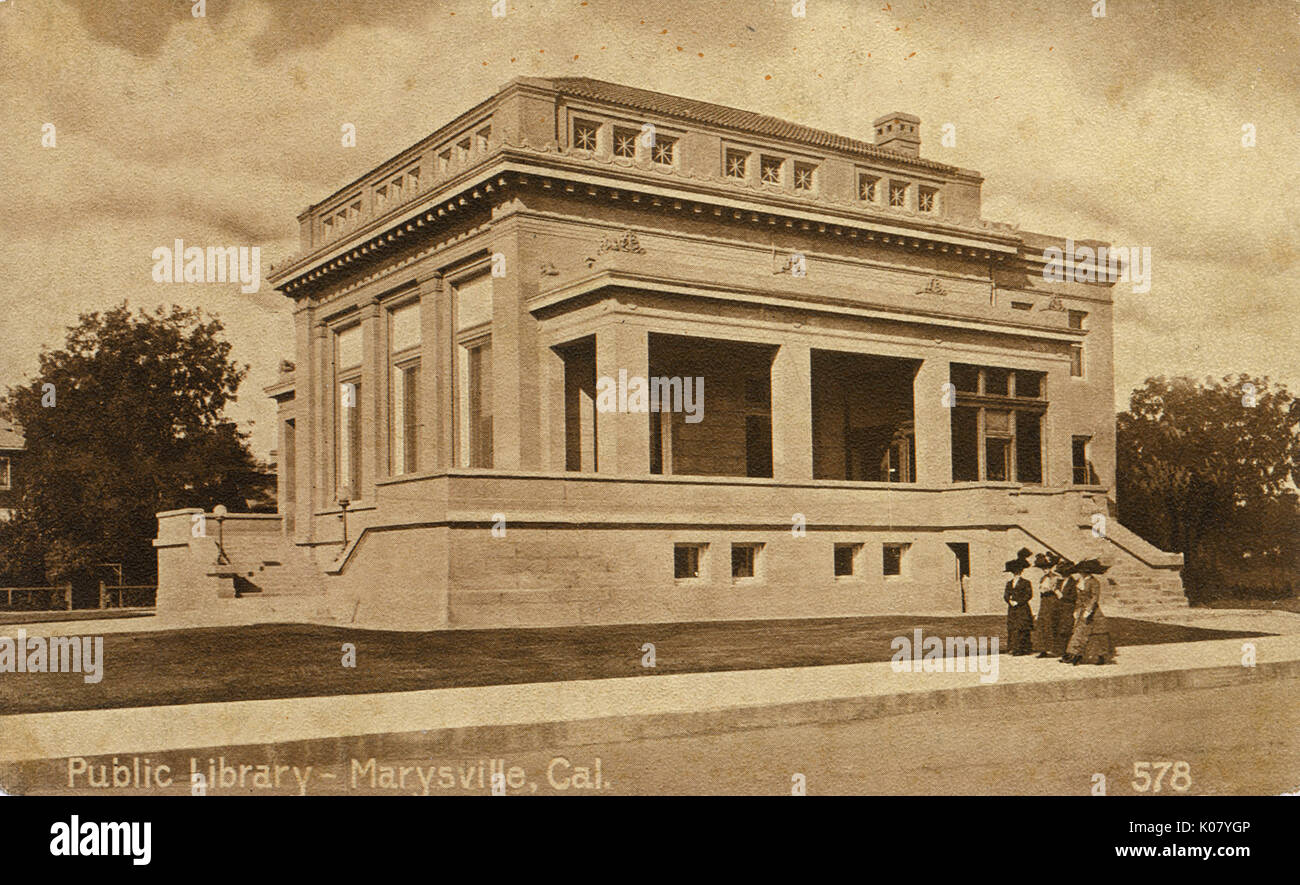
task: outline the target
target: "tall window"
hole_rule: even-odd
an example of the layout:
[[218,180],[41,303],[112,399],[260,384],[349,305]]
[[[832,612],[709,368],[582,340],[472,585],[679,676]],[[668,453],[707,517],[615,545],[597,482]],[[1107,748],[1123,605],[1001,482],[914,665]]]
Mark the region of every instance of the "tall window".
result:
[[415,472],[418,468],[420,352],[421,337],[420,324],[420,307],[418,302],[394,308],[389,314],[390,363],[389,367],[390,403],[389,451],[390,455],[389,471],[392,476]]
[[335,412],[336,496],[341,499],[345,493],[350,500],[357,500],[361,489],[361,402],[362,390],[360,380],[362,360],[362,334],[360,325],[354,325],[335,334]]
[[956,401],[951,415],[952,481],[1013,481],[1029,484],[1043,483],[1042,422],[1047,406],[1044,373],[953,363],[950,370],[950,379],[956,391]]
[[8,457],[0,457],[0,489],[7,490],[11,488],[12,482],[10,460]]
[[1099,482],[1090,458],[1091,436],[1072,436],[1072,482],[1077,485],[1095,485]]
[[491,467],[493,462],[492,433],[493,400],[492,389],[492,344],[491,340],[492,282],[487,273],[457,285],[455,293],[456,330],[455,334],[456,364],[457,464],[463,467]]
[[1070,344],[1070,373],[1071,377],[1083,378],[1084,374],[1084,367],[1083,344]]
[[296,419],[286,419],[282,425],[282,450],[279,455],[280,463],[279,467],[280,475],[283,479],[283,499],[279,503],[279,512],[284,515],[286,528],[290,531],[294,528],[296,496]]

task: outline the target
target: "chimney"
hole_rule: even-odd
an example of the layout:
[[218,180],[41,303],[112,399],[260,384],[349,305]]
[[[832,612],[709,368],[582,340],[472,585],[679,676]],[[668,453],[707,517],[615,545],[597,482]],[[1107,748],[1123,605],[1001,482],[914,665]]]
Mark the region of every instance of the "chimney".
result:
[[913,156],[919,156],[920,142],[920,121],[917,116],[896,112],[877,118],[873,124],[875,132],[875,146]]

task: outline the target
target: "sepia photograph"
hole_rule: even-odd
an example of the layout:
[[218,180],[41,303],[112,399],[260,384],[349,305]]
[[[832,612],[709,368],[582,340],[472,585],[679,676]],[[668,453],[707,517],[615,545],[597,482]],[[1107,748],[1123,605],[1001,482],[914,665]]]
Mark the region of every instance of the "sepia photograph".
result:
[[[689,797],[855,797],[851,804],[733,810],[778,830],[792,814],[813,840],[821,820],[952,813],[972,822],[953,847],[1007,863],[1003,820],[1035,864],[1151,857],[1233,861],[1286,854],[1281,798],[1300,792],[1300,3],[1285,0],[504,0],[0,0],[0,800],[24,858],[56,870],[72,856],[121,868],[190,864],[209,827],[320,838],[421,831],[417,817],[467,833],[544,826],[591,836],[618,825],[601,805],[549,815],[493,797],[677,797],[688,830],[719,814]],[[897,852],[932,851],[934,832],[899,836]],[[431,797],[463,800],[430,812],[403,804]]]

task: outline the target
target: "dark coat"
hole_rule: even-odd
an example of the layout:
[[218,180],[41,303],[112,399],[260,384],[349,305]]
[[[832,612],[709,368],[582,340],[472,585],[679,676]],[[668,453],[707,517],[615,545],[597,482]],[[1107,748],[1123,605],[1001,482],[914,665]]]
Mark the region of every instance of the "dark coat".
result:
[[[1007,582],[1004,594],[1004,601],[1008,602],[1007,623],[1008,634],[1024,631],[1031,631],[1033,627],[1033,618],[1029,605],[1032,595],[1032,588],[1028,580],[1022,577]],[[1012,601],[1018,604],[1011,605]]]

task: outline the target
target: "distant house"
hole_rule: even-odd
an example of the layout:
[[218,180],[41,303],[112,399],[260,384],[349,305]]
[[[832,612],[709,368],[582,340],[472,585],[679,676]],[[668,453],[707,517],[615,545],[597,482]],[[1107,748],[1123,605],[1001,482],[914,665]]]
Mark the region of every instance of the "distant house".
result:
[[0,417],[0,520],[6,520],[12,517],[18,501],[18,484],[21,474],[21,462],[26,449],[24,437],[20,429],[6,420]]

